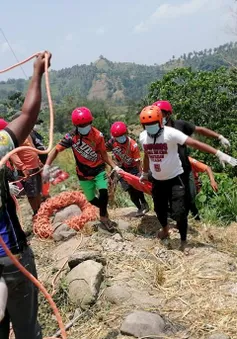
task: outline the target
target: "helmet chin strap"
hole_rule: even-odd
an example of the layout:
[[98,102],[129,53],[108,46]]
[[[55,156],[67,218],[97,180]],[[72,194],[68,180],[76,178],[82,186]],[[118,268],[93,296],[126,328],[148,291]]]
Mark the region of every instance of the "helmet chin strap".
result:
[[154,139],[153,145],[154,143],[155,145],[157,137],[159,137],[162,133],[164,129],[163,127],[161,128],[160,129],[156,134],[152,135],[147,132],[147,133],[150,137]]

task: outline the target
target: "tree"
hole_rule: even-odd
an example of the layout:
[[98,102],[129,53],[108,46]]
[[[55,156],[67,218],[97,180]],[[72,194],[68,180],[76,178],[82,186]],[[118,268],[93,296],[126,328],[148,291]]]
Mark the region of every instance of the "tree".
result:
[[[181,68],[169,72],[164,76],[162,80],[152,83],[149,89],[148,99],[149,103],[153,102],[160,99],[171,101],[173,106],[176,118],[182,119],[192,122],[198,126],[205,126],[222,134],[229,138],[232,144],[232,155],[237,157],[237,142],[236,138],[237,128],[236,120],[237,102],[237,93],[236,70],[229,70],[221,68],[211,72],[203,71],[196,72],[186,68]],[[213,158],[208,155],[198,153],[198,158],[207,162],[213,161]],[[212,143],[209,138],[207,143]],[[215,168],[220,170],[220,166]],[[220,145],[214,143],[215,146]]]

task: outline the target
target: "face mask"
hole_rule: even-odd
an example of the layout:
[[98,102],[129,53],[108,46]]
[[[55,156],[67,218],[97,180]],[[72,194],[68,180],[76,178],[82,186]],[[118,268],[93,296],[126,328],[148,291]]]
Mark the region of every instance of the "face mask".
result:
[[117,137],[116,140],[117,142],[122,144],[126,142],[127,138],[124,134],[123,136]]
[[91,125],[87,125],[89,126],[81,127],[77,127],[78,132],[82,135],[86,135],[90,132],[91,128]]
[[163,125],[165,126],[166,125],[168,121],[166,117],[164,117],[163,120]]
[[151,125],[146,125],[145,128],[148,134],[153,135],[155,135],[159,132],[160,128],[158,123]]

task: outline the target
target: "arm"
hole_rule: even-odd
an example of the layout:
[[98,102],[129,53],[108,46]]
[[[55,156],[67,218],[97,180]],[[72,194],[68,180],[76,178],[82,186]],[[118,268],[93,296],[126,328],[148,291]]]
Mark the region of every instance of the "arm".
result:
[[217,133],[207,128],[203,127],[196,126],[195,128],[195,132],[201,135],[211,138],[218,139],[220,135],[220,134]]
[[225,163],[227,163],[234,167],[235,166],[237,166],[237,159],[234,158],[204,143],[198,141],[192,138],[188,137],[185,142],[184,144],[185,144],[193,148],[200,150],[200,151],[209,153],[215,155],[219,158],[220,163],[224,166]]
[[144,152],[143,162],[143,166],[142,173],[139,180],[142,184],[144,180],[148,180],[149,163],[149,159],[147,154],[145,153]]
[[206,172],[208,174],[210,181],[211,186],[214,191],[217,192],[218,190],[218,186],[215,180],[214,175],[211,168],[208,166],[207,165]]
[[[14,134],[16,141],[16,143],[21,144],[25,140],[32,130],[37,119],[40,108],[41,102],[41,82],[44,71],[45,63],[45,53],[40,53],[37,58],[34,64],[34,70],[26,96],[22,109],[22,114],[18,118],[13,121],[9,123],[6,129],[12,137]],[[49,53],[49,59],[52,57]]]
[[59,152],[56,147],[49,153],[45,166],[50,166],[56,158],[57,157]]
[[143,165],[143,171],[144,173],[148,173],[149,169],[149,159],[147,154],[145,153],[144,152]]
[[216,149],[208,145],[197,140],[190,137],[189,136],[186,140],[185,144],[193,148],[200,150],[200,151],[216,155],[217,151]]
[[115,163],[114,163],[112,159],[107,152],[108,151],[101,150],[103,151],[100,151],[102,159],[102,160],[114,169],[117,167]]
[[195,132],[201,135],[211,138],[218,139],[225,148],[230,147],[230,143],[229,140],[224,137],[224,136],[209,129],[204,127],[200,127],[196,126],[195,128]]
[[45,165],[44,165],[42,173],[42,178],[44,183],[49,181],[50,177],[50,166],[52,163],[56,158],[59,152],[56,147],[49,153],[49,154]]

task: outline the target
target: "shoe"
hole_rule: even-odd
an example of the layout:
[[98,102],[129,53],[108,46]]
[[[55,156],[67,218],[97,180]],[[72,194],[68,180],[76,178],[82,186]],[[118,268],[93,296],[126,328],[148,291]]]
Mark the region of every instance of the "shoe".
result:
[[143,209],[143,214],[144,214],[148,213],[150,209],[148,203],[146,202],[143,204],[142,205],[141,209]]
[[135,214],[135,217],[139,217],[144,216],[143,208],[140,208],[140,210],[139,208]]

